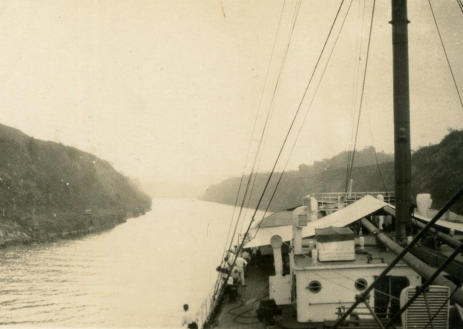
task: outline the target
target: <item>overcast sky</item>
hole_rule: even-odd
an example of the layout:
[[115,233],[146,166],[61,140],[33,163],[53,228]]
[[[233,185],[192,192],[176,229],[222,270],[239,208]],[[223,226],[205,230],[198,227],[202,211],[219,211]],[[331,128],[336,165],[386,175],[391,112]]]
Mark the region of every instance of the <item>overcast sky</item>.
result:
[[[256,114],[258,130],[262,126],[289,34],[296,1],[286,0],[279,34],[265,90],[264,83],[283,0],[138,0],[50,1],[2,0],[0,4],[0,77],[1,121],[37,138],[56,141],[88,151],[111,162],[115,167],[131,177],[150,180],[169,180],[210,183],[241,173]],[[304,125],[289,166],[294,169],[298,164],[326,158],[346,149],[352,130],[353,97],[360,88],[355,82],[358,62],[363,66],[372,1],[354,0],[343,30]],[[438,142],[450,128],[463,128],[463,115],[436,32],[427,1],[411,0],[409,6],[412,148]],[[303,0],[276,96],[260,169],[267,169],[273,160],[302,94],[340,1]],[[390,1],[377,0],[371,48],[359,134],[359,146],[375,145],[377,149],[393,152],[392,113],[392,90]],[[459,86],[463,90],[463,16],[454,0],[434,0],[436,13]],[[304,117],[310,101],[310,96],[304,104],[300,118]],[[302,123],[300,119],[295,127],[296,132]]]

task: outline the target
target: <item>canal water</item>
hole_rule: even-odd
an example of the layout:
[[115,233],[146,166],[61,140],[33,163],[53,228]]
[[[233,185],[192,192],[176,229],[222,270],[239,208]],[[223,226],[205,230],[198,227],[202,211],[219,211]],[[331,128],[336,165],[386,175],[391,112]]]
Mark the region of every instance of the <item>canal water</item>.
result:
[[216,277],[215,269],[220,259],[233,209],[229,206],[195,200],[177,199],[154,199],[152,211],[141,217],[134,218],[108,231],[78,239],[38,245],[11,247],[0,251],[0,324],[5,325],[25,327],[43,326],[48,327],[130,327],[171,328],[180,327],[182,305],[187,302],[196,310],[213,285]]

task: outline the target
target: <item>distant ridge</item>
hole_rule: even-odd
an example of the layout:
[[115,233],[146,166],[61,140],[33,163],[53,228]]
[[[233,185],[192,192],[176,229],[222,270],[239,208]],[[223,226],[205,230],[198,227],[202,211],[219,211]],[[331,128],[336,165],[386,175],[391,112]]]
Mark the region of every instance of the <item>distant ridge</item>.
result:
[[[439,144],[423,147],[412,154],[412,189],[414,194],[427,192],[432,194],[434,208],[440,207],[457,189],[463,185],[463,131],[450,131]],[[316,162],[312,165],[301,164],[298,170],[289,171],[285,173],[270,208],[273,211],[286,209],[298,204],[303,196],[310,193],[343,191],[345,188],[346,168],[348,153],[342,152],[334,157]],[[375,155],[374,147],[369,147],[357,152],[355,159],[355,167],[352,174],[354,180],[353,191],[371,191],[394,190],[394,172],[393,155],[379,152]],[[234,205],[240,179],[235,177],[227,179],[217,184],[208,187],[202,198],[205,200]],[[255,207],[269,173],[258,173],[253,194],[248,206]],[[461,201],[452,209],[459,213],[463,213],[463,201]],[[271,193],[267,193],[263,200],[261,208],[266,209]],[[269,191],[273,191],[278,175],[270,183]]]
[[144,213],[151,208],[151,199],[134,184],[131,180],[117,172],[108,162],[93,155],[68,146],[53,142],[37,140],[16,129],[0,124],[0,246],[18,242],[40,241],[86,233],[114,226],[129,217]]

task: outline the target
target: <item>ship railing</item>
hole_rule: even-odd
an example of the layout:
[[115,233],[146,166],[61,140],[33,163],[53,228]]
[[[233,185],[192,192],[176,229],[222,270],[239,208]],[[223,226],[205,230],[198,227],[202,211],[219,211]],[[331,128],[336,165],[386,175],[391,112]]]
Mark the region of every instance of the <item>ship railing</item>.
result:
[[198,319],[198,327],[203,329],[205,322],[206,324],[207,320],[210,310],[212,299],[212,292],[214,291],[210,291],[207,296],[200,305]]
[[205,324],[211,319],[212,314],[214,310],[217,306],[219,295],[223,287],[222,287],[224,283],[222,279],[222,275],[219,273],[216,281],[214,285],[201,304],[198,313],[198,328],[204,328]]
[[319,203],[323,207],[333,207],[346,206],[368,195],[376,197],[380,195],[384,196],[383,197],[385,203],[395,204],[395,192],[391,191],[363,191],[361,192],[331,192],[311,193],[310,195],[314,197]]

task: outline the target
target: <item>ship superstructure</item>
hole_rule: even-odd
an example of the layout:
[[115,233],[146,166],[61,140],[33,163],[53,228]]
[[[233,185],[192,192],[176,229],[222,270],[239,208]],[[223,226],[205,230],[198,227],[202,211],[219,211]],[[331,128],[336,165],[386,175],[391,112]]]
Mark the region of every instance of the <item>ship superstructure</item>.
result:
[[[463,196],[463,187],[438,211],[432,212],[429,194],[417,195],[415,208],[412,202],[408,62],[407,0],[392,0],[393,83],[395,166],[395,192],[352,192],[352,174],[357,136],[347,170],[345,192],[310,194],[301,200],[301,205],[269,216],[256,225],[255,216],[269,187],[277,165],[314,74],[317,70],[344,2],[340,4],[305,91],[245,232],[237,242],[236,248],[226,250],[214,290],[201,309],[203,326],[217,326],[223,328],[266,327],[293,328],[422,328],[463,328],[463,292],[461,285],[463,223],[454,223],[444,219],[453,204]],[[244,250],[253,255],[248,271],[247,286],[239,287],[240,303],[229,299],[230,281],[237,257]],[[375,5],[373,0],[358,118],[359,123],[364,90]],[[327,61],[328,64],[350,8],[351,0]],[[283,170],[276,183],[266,210],[272,201],[283,175]],[[240,209],[244,206],[252,175],[249,176]],[[255,314],[260,322],[255,322]]]
[[[216,318],[216,325],[221,328],[238,327],[246,323],[246,317],[240,322],[239,311],[245,311],[249,315],[268,307],[268,317],[262,316],[262,323],[251,323],[254,328],[274,324],[282,328],[329,328],[334,326],[356,299],[363,292],[376,280],[375,286],[368,294],[363,304],[354,311],[340,327],[352,325],[369,326],[373,328],[381,328],[377,321],[383,326],[390,322],[413,294],[426,280],[424,275],[407,264],[407,260],[401,260],[385,275],[378,280],[381,275],[397,257],[397,252],[387,248],[361,223],[367,221],[384,234],[393,234],[395,230],[395,219],[391,210],[394,206],[384,202],[381,194],[371,195],[365,193],[364,197],[349,204],[339,203],[340,207],[335,209],[330,205],[330,214],[322,216],[326,202],[319,202],[309,194],[302,201],[303,205],[292,210],[292,221],[290,225],[255,227],[254,238],[243,245],[248,250],[254,250],[255,258],[249,268],[249,274],[252,278],[247,280],[247,286],[240,288],[243,301],[230,303],[225,295],[221,313]],[[395,327],[425,313],[435,317],[431,323],[436,327],[446,319],[444,328],[457,328],[461,324],[459,303],[450,303],[450,289],[445,285],[434,284],[429,287],[425,296],[428,309],[422,296],[409,310],[392,323]],[[463,232],[463,224],[441,220],[436,227],[443,235],[450,236],[441,232],[449,231],[450,227],[457,232]],[[420,204],[421,213],[417,208],[413,218],[424,223],[431,221],[424,213],[432,213],[428,204]],[[463,264],[463,260],[461,256],[452,263],[457,266]],[[273,308],[265,306],[268,300],[276,302]],[[463,235],[455,234],[452,239],[459,241]],[[446,307],[438,308],[443,302],[447,302]],[[232,317],[228,312],[232,306]],[[430,316],[426,322],[431,325]],[[424,262],[421,266],[428,267]]]

